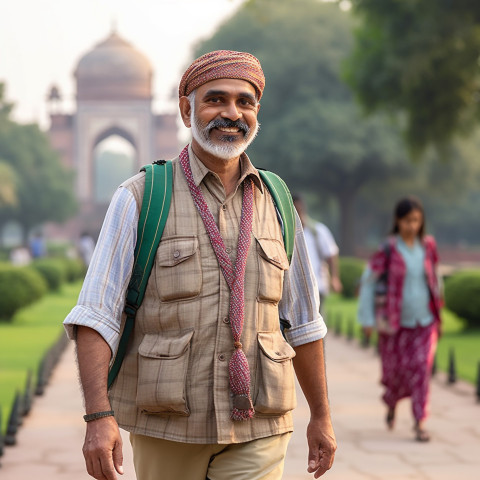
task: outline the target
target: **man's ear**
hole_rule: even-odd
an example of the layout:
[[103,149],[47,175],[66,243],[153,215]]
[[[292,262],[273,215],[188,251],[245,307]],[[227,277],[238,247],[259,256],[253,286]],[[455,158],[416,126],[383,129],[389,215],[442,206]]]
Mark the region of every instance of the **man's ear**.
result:
[[188,128],[192,127],[191,126],[191,106],[188,97],[184,96],[182,96],[179,100],[179,108],[183,123]]

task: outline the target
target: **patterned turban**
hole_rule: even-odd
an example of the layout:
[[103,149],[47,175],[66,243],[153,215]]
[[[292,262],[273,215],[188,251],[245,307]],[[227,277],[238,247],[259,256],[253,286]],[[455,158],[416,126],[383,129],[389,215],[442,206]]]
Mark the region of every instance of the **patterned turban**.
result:
[[224,50],[219,50],[205,54],[194,61],[185,72],[181,80],[179,87],[179,97],[183,96],[187,96],[198,87],[210,81],[223,78],[244,80],[250,82],[256,89],[258,100],[261,98],[265,84],[265,78],[259,60],[254,56],[248,53]]

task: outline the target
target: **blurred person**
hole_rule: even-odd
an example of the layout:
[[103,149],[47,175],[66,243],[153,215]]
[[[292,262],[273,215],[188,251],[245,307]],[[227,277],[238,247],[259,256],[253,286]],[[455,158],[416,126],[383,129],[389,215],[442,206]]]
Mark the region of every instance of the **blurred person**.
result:
[[23,245],[11,249],[9,256],[11,263],[16,266],[26,266],[31,262],[32,258],[29,248]]
[[[296,406],[294,371],[310,406],[307,470],[317,478],[332,467],[336,446],[328,405],[323,350],[326,327],[319,313],[318,297],[298,217],[291,265],[285,252],[282,231],[272,197],[244,151],[253,140],[259,127],[257,116],[265,81],[259,60],[246,52],[219,51],[207,53],[194,61],[182,76],[179,88],[179,106],[183,123],[192,130],[192,141],[173,162],[173,194],[168,217],[143,301],[136,317],[125,358],[111,389],[107,392],[108,367],[117,349],[124,321],[123,306],[132,269],[145,179],[143,172],[126,181],[113,196],[77,305],[64,322],[70,338],[75,338],[80,375],[85,402],[87,428],[83,450],[88,473],[98,479],[114,480],[122,470],[122,444],[118,426],[130,432],[137,480],[228,480],[281,480],[284,460],[293,425],[291,410]],[[291,324],[282,337],[279,318]]]
[[393,225],[390,236],[381,248],[372,256],[362,277],[359,298],[358,318],[367,337],[377,328],[379,339],[379,348],[382,366],[382,382],[385,387],[383,400],[387,406],[386,422],[389,429],[394,428],[396,404],[403,398],[411,397],[416,441],[429,442],[430,436],[424,425],[428,415],[429,387],[431,371],[441,326],[441,295],[437,273],[438,257],[436,243],[433,237],[425,235],[425,214],[421,203],[416,197],[408,197],[399,201],[395,207]]
[[95,242],[92,236],[87,232],[83,232],[80,237],[78,243],[78,251],[80,256],[86,267],[89,267],[94,252],[95,246]]
[[41,232],[36,232],[30,242],[30,252],[33,259],[40,258],[46,255],[46,250],[45,241]]
[[320,298],[320,307],[322,314],[324,310],[324,302],[330,291],[330,287],[335,293],[340,293],[343,289],[339,273],[339,249],[329,228],[321,222],[314,221],[308,214],[307,208],[303,198],[299,195],[293,195],[294,204],[300,218],[303,228],[306,245],[311,264],[316,277]]

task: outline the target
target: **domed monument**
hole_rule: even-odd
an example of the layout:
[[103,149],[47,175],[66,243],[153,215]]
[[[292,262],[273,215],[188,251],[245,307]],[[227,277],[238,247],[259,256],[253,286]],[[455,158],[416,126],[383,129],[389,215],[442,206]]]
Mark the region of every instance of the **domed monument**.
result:
[[97,101],[108,100],[112,101],[125,100],[150,100],[152,96],[151,91],[152,67],[148,59],[114,31],[110,36],[81,58],[74,73],[77,81],[77,100],[82,101]]
[[61,96],[57,87],[53,86],[49,95],[51,125],[49,133],[52,145],[59,153],[64,164],[75,172],[76,193],[80,206],[79,216],[68,226],[69,234],[76,236],[84,229],[94,234],[98,233],[111,196],[122,181],[137,172],[141,166],[160,158],[172,158],[178,154],[176,114],[153,114],[152,109],[152,86],[153,68],[147,57],[114,31],[105,40],[99,43],[79,60],[74,72],[76,83],[76,112],[69,114],[62,113],[60,108]]

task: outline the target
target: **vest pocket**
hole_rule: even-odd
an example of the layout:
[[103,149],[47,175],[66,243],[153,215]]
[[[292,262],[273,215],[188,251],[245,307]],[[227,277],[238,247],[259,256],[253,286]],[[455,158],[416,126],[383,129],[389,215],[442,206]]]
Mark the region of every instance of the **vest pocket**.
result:
[[296,407],[295,383],[292,358],[295,356],[295,351],[283,338],[280,332],[261,332],[257,334],[259,349],[259,357],[257,379],[257,393],[254,406],[256,414],[260,414],[278,416],[283,415],[292,410]]
[[136,403],[138,408],[144,413],[157,414],[169,414],[185,416],[189,416],[190,412],[187,404],[186,391],[186,379],[190,353],[190,345],[194,330],[189,330],[174,337],[163,334],[146,334],[139,347],[138,374]]
[[265,302],[278,303],[282,296],[284,271],[288,269],[289,265],[285,250],[283,243],[275,239],[261,238],[257,238],[256,241],[259,265],[259,282],[257,299],[261,302]]
[[195,297],[200,294],[202,283],[202,275],[200,257],[198,249],[198,238],[195,236],[179,236],[162,239],[156,253],[156,259],[155,278],[158,292],[161,301],[166,302],[182,300]]

